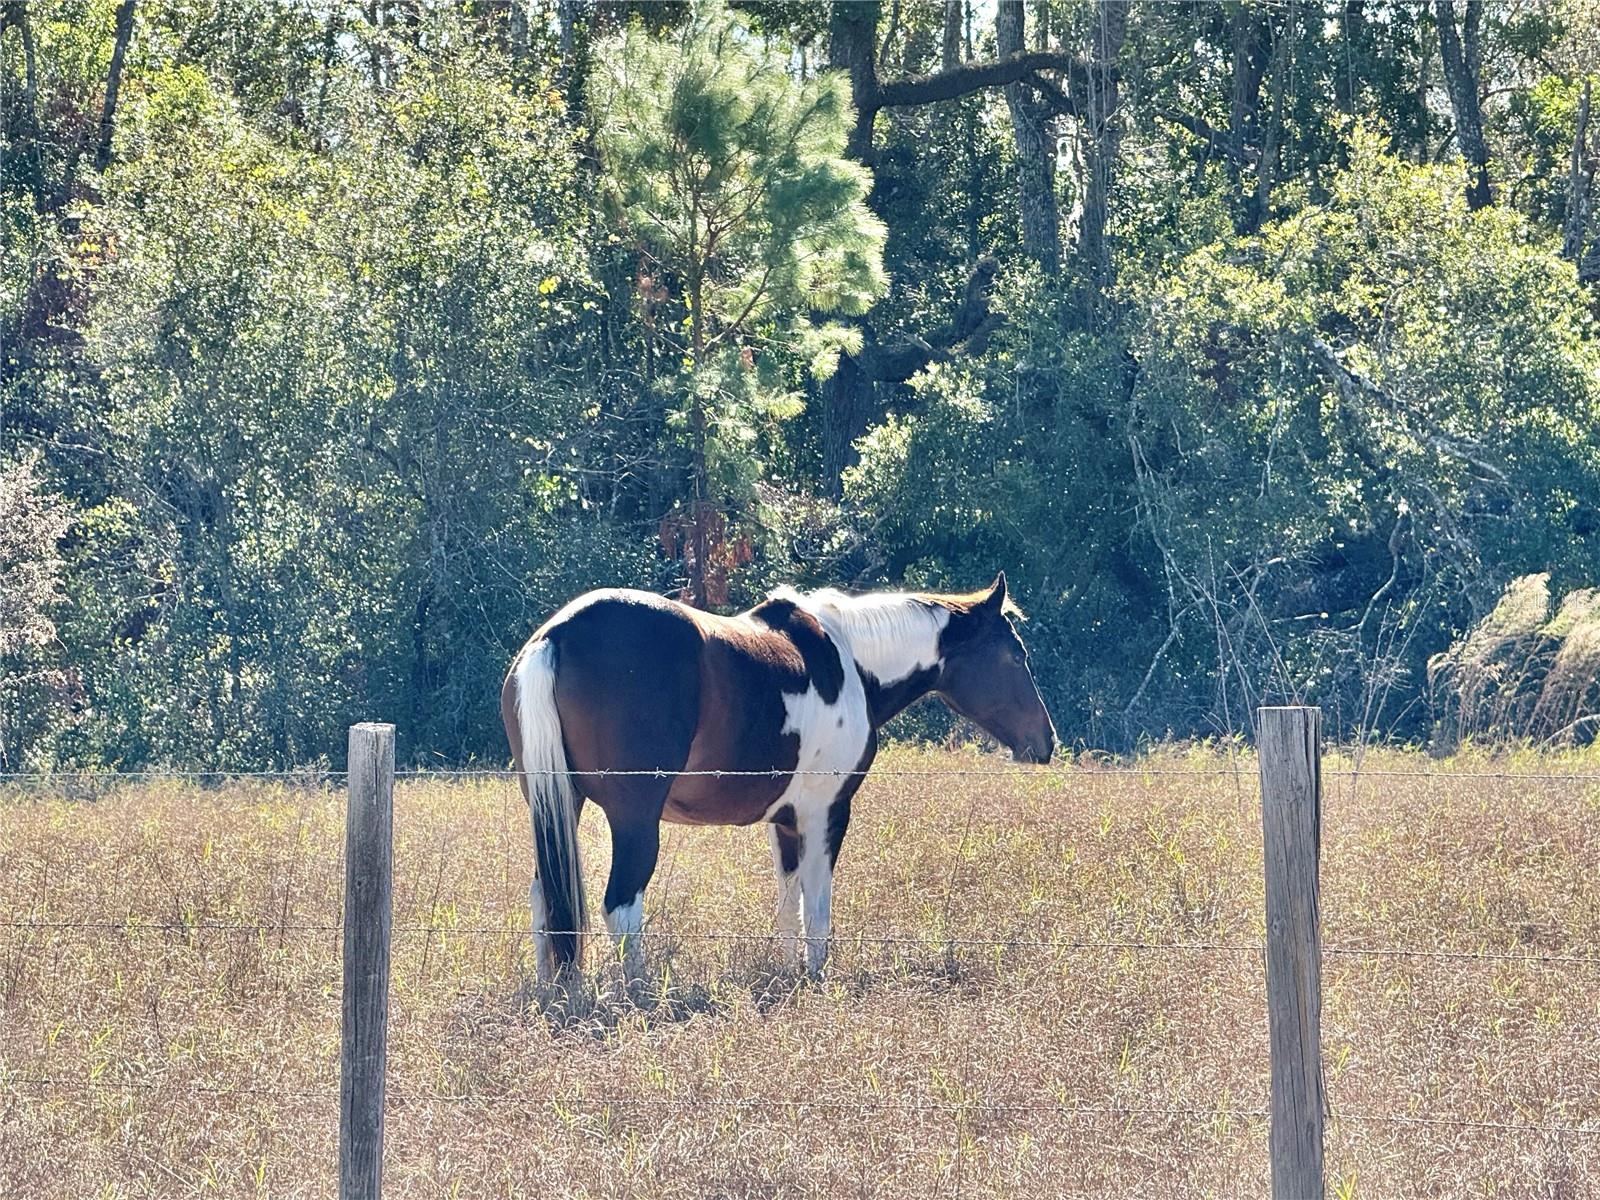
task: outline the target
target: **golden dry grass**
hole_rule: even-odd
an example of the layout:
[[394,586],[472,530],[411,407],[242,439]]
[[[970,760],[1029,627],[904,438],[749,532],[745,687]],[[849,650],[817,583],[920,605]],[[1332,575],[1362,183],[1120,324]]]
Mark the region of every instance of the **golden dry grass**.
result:
[[[566,1007],[525,987],[527,842],[522,804],[506,780],[403,782],[396,794],[396,921],[386,1179],[390,1196],[1260,1196],[1266,1193],[1266,1037],[1258,804],[1250,761],[1170,751],[1135,769],[1064,768],[983,778],[880,774],[863,788],[836,886],[836,949],[826,983],[803,984],[775,969],[770,943],[700,935],[769,932],[772,888],[760,830],[671,830],[648,904],[656,982],[629,1000],[608,974]],[[336,1149],[342,805],[336,788],[243,781],[212,790],[172,782],[117,786],[91,801],[16,792],[0,800],[0,921],[109,923],[109,928],[0,927],[0,1195],[30,1197],[332,1195]],[[1324,974],[1331,1195],[1362,1196],[1600,1196],[1600,971],[1594,964],[1330,953]],[[1600,955],[1600,785],[1578,756],[1432,764],[1416,756],[1368,755],[1361,778],[1328,761],[1322,881],[1327,945],[1587,957]],[[998,768],[981,757],[897,750],[879,764],[904,771]],[[1587,1123],[1589,1134],[1375,1121],[1380,1115],[1553,1126]],[[606,862],[602,822],[584,818],[592,894]]]

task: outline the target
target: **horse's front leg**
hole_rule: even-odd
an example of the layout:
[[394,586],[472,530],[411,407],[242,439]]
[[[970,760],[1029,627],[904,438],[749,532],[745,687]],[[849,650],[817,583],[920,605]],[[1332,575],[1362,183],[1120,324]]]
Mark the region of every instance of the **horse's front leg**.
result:
[[792,964],[798,956],[801,927],[801,902],[802,890],[799,875],[802,846],[802,839],[796,826],[792,807],[786,807],[768,826],[777,891],[776,924],[779,953],[784,964]]
[[803,897],[804,933],[808,971],[814,976],[820,975],[828,954],[831,934],[831,900],[833,873],[840,847],[849,822],[852,796],[854,790],[853,782],[825,809],[821,810],[803,833],[799,872]]

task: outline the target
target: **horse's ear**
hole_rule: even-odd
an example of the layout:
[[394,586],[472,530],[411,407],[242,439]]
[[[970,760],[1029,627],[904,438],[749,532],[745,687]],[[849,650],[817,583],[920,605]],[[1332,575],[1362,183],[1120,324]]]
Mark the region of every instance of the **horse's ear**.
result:
[[1007,597],[1007,586],[1004,571],[999,571],[989,593],[981,603],[980,607],[984,610],[996,614],[1003,613]]

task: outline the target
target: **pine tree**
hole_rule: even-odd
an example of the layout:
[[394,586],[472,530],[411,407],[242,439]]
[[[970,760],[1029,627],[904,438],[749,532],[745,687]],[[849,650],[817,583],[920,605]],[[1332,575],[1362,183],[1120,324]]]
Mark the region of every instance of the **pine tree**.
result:
[[691,440],[692,537],[691,588],[696,605],[706,605],[707,517],[719,507],[711,487],[718,442],[710,433],[730,408],[752,404],[770,413],[791,414],[798,405],[762,371],[774,356],[801,354],[816,378],[830,374],[841,350],[859,350],[859,332],[826,321],[828,315],[858,316],[887,290],[882,258],[885,229],[865,204],[872,180],[866,168],[843,157],[854,118],[847,79],[835,72],[798,80],[781,48],[760,38],[720,3],[706,3],[679,28],[657,37],[634,25],[599,61],[589,89],[607,197],[642,258],[641,292],[669,289],[683,307],[681,389]]

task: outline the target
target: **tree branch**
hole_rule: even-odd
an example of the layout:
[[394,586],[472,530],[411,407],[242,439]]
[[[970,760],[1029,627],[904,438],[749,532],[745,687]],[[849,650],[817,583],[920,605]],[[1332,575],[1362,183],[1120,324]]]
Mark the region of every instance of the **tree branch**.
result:
[[1082,61],[1070,54],[1054,51],[1029,51],[985,62],[965,64],[927,76],[911,77],[877,85],[876,108],[911,106],[947,101],[987,88],[1017,82],[1042,71],[1061,71],[1082,80],[1088,72]]
[[1233,159],[1237,153],[1230,138],[1200,117],[1173,108],[1163,107],[1154,111],[1158,119],[1181,127],[1208,144],[1209,149]]
[[1081,110],[1079,104],[1052,80],[1035,74],[1024,77],[1021,82],[1030,89],[1053,110],[1062,115],[1073,117],[1079,116]]
[[981,353],[989,335],[1003,323],[1003,318],[989,310],[988,293],[998,268],[997,260],[991,255],[986,255],[975,264],[967,281],[963,300],[952,322],[924,337],[910,334],[888,347],[867,343],[856,358],[862,373],[874,381],[898,383],[905,381],[931,362],[947,361],[960,352]]
[[[1354,407],[1365,407],[1364,402],[1369,400],[1390,416],[1403,415],[1403,406],[1380,385],[1364,373],[1352,368],[1332,346],[1320,337],[1313,336],[1309,341],[1313,358],[1335,384],[1346,403]],[[1509,488],[1511,482],[1500,467],[1484,458],[1476,446],[1464,444],[1440,432],[1435,424],[1424,417],[1426,432],[1407,430],[1418,436],[1442,456],[1451,456],[1478,470],[1480,482],[1493,482]]]
[[136,0],[122,0],[116,11],[113,51],[109,67],[103,107],[99,125],[99,140],[94,162],[96,171],[104,172],[110,164],[116,111],[125,57],[133,30]]

